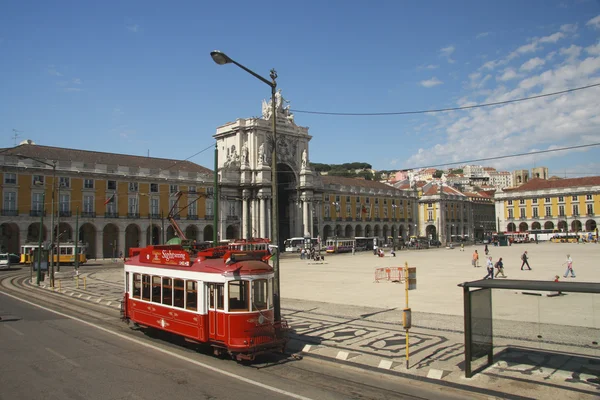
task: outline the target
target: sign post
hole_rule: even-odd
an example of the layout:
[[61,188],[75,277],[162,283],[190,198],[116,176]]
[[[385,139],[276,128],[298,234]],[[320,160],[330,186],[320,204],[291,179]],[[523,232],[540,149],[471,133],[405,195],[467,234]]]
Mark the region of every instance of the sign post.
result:
[[406,368],[409,369],[409,357],[410,353],[409,348],[409,329],[411,328],[412,320],[412,315],[411,310],[409,307],[409,290],[413,290],[416,289],[416,267],[409,267],[407,262],[405,262],[404,274],[405,292],[405,308],[403,309],[403,313],[402,320],[405,331],[406,355]]

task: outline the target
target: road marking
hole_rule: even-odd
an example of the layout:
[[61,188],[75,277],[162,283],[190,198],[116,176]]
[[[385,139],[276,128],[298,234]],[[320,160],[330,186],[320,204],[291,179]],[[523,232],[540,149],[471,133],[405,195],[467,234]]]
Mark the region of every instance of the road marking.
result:
[[64,361],[76,367],[80,367],[80,365],[54,350],[50,348],[46,348],[46,350],[59,358]]
[[8,329],[13,331],[16,334],[20,336],[24,336],[24,333],[21,332],[15,328],[7,324],[3,324],[2,326],[8,328]]
[[[182,355],[172,353],[170,350],[161,348],[134,338],[115,332],[103,327],[76,317],[65,314],[20,298],[11,294],[0,292],[0,294],[5,295],[16,300],[58,315],[81,323],[120,338],[137,344],[144,347],[149,348],[164,354],[195,365],[202,368],[212,371],[257,387],[287,396],[295,399],[304,400],[313,400],[313,399],[265,384],[244,377],[209,365],[199,361],[194,360]],[[48,350],[52,352],[49,348]]]

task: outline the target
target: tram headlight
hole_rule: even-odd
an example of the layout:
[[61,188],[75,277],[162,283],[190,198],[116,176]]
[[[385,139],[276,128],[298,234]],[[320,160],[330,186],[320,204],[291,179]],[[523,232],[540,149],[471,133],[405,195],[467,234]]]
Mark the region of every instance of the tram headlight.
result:
[[265,320],[264,316],[262,315],[261,314],[258,318],[258,322],[259,324],[263,324]]

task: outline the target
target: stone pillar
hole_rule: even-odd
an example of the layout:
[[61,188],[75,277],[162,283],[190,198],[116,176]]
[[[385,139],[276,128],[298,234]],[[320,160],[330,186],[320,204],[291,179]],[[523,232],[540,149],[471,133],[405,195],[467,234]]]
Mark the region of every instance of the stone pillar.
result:
[[96,232],[96,253],[92,256],[96,259],[100,258],[104,258],[103,249],[103,229],[98,229]]
[[309,200],[305,197],[304,196],[302,200],[303,208],[302,213],[303,225],[302,223],[303,229],[303,237],[307,236],[311,236],[310,217],[310,213]]
[[250,235],[253,237],[263,237],[264,233],[260,231],[259,220],[259,208],[257,204],[257,199],[255,194],[250,201],[251,213],[251,231]]
[[266,227],[267,231],[265,233],[264,237],[267,238],[271,238],[271,240],[273,240],[272,235],[272,211],[271,198],[270,195],[267,199],[266,204],[266,210],[264,218],[266,221]]
[[259,199],[260,207],[260,212],[261,216],[260,221],[261,225],[260,227],[261,233],[261,237],[263,238],[267,237],[267,232],[268,234],[269,230],[267,227],[267,217],[266,219],[267,213],[266,211],[267,207],[267,197],[264,195],[260,195]]
[[147,223],[143,224],[141,228],[141,239],[142,239],[140,244],[143,246],[149,246],[151,243],[150,237],[151,233],[151,229],[150,220],[148,220]]
[[249,239],[249,222],[248,218],[249,196],[249,191],[246,189],[243,190],[241,205],[242,209],[242,217],[241,226],[242,232],[241,237],[244,239]]
[[[119,227],[119,231],[117,245],[116,252],[115,250],[114,255],[117,259],[119,256],[119,252],[123,252],[124,255],[125,249],[126,235],[125,228],[123,228]],[[112,258],[113,254],[111,254]]]
[[226,238],[227,217],[229,210],[226,206],[229,205],[224,201],[223,198],[219,199],[219,205],[220,215],[218,223],[219,227],[218,231],[220,235],[218,240],[225,240]]

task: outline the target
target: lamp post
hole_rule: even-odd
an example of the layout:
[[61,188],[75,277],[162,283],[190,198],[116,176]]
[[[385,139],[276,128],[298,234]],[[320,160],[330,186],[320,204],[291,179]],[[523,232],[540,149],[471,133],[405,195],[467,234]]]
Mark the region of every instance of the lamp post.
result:
[[39,237],[38,252],[38,262],[37,271],[36,282],[39,287],[41,278],[41,273],[42,239],[44,230],[43,225],[43,221],[45,205],[45,190],[42,194],[42,208],[40,214],[41,214],[40,221]]
[[52,164],[41,160],[37,158],[19,154],[15,155],[22,159],[29,159],[51,167],[53,171],[52,195],[51,204],[51,231],[50,235],[51,254],[49,276],[50,282],[50,286],[54,288],[54,259],[53,255],[54,243],[54,207],[55,201],[56,179],[56,167],[57,161],[53,159]]
[[[213,51],[210,54],[215,63],[222,65],[231,63],[239,67],[264,83],[271,87],[271,96],[272,110],[271,114],[273,135],[272,140],[272,154],[271,159],[272,181],[272,208],[272,241],[275,248],[276,254],[273,260],[274,278],[273,302],[274,306],[274,318],[275,322],[281,321],[280,300],[279,258],[280,250],[278,246],[279,238],[278,223],[279,223],[278,200],[277,169],[277,150],[276,113],[276,101],[275,97],[277,84],[276,82],[277,74],[275,69],[271,69],[270,74],[271,81],[261,76],[244,66],[238,63],[220,51]],[[217,174],[218,170],[213,173]]]

